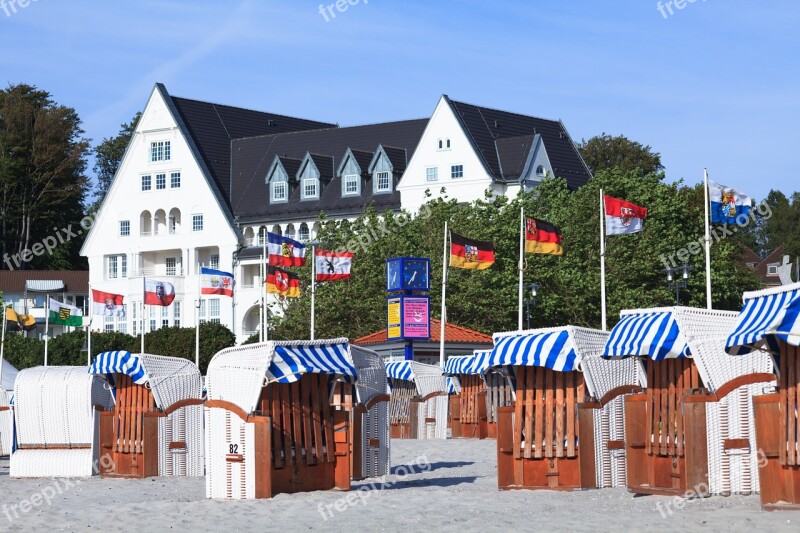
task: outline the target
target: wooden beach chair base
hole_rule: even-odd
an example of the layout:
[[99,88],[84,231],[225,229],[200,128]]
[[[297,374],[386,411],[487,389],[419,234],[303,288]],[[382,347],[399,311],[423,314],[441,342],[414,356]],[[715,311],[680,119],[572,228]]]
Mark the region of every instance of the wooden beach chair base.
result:
[[460,379],[461,383],[461,393],[457,395],[451,395],[449,401],[451,438],[473,438],[484,439],[488,437],[487,400],[487,394],[483,387],[483,383],[479,375],[461,375]]

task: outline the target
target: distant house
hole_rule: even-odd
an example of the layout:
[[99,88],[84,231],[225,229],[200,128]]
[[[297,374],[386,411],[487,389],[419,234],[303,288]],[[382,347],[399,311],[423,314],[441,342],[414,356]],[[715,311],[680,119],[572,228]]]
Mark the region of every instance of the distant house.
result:
[[[88,296],[89,286],[89,271],[50,271],[28,270],[16,270],[12,271],[0,271],[0,290],[5,305],[11,305],[16,313],[31,315],[36,319],[37,329],[27,335],[39,338],[44,337],[46,318],[46,302],[48,295],[54,299],[77,307],[82,310],[84,316],[88,313],[90,301]],[[74,328],[58,326],[50,326],[50,337],[59,335]],[[101,317],[97,317],[100,324],[102,324]]]
[[765,288],[780,286],[781,282],[779,275],[779,267],[783,264],[783,260],[785,255],[785,248],[782,244],[763,259],[749,247],[744,247],[744,257],[743,261],[746,266],[754,270],[756,275]]

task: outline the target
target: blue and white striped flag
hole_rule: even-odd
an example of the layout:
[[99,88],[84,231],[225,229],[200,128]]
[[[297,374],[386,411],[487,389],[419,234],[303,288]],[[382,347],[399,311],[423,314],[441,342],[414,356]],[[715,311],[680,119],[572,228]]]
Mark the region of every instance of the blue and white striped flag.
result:
[[753,203],[750,197],[737,190],[709,180],[708,184],[709,188],[709,195],[711,207],[711,222],[715,223],[734,224],[748,217]]

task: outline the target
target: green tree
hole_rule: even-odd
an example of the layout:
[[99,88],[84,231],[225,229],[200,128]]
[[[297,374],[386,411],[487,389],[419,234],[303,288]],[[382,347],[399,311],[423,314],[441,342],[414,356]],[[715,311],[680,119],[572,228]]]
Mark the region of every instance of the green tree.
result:
[[762,253],[766,254],[771,252],[782,245],[785,247],[786,253],[794,259],[800,256],[800,193],[795,193],[788,197],[782,192],[772,189],[763,203],[769,208],[767,217],[764,221],[762,231],[763,248]]
[[587,140],[583,140],[578,149],[587,164],[594,173],[615,168],[625,172],[637,169],[645,175],[658,173],[664,169],[660,154],[653,151],[649,145],[645,146],[622,135],[614,137],[604,133]]
[[141,116],[141,112],[137,112],[130,122],[120,125],[120,129],[116,136],[106,138],[93,149],[95,157],[94,173],[97,181],[93,191],[94,203],[90,211],[96,211],[101,204],[114,178]]

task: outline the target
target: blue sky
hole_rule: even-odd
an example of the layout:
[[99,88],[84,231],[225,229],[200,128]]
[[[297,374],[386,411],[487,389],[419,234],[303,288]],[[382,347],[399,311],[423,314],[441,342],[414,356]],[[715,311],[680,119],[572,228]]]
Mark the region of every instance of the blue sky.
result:
[[28,7],[0,11],[0,83],[28,82],[50,91],[58,102],[78,109],[88,136],[97,141],[113,134],[143,106],[155,81],[164,82],[171,94],[350,125],[429,116],[442,92],[458,100],[549,118],[561,118],[577,141],[603,132],[626,135],[661,152],[669,179],[697,183],[707,165],[712,178],[762,199],[772,187],[788,193],[799,189],[795,159],[800,108],[800,3],[795,0],[677,0],[684,8],[659,11],[655,0],[536,0],[499,0],[485,1],[357,0],[344,12],[320,14],[318,0],[170,1],[32,0]]

